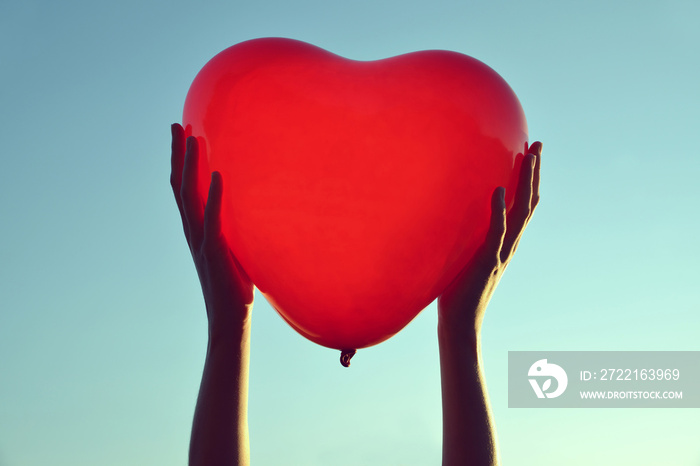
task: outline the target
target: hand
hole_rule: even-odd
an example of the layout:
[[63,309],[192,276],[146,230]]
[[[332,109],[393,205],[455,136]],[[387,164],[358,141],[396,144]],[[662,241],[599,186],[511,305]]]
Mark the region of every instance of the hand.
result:
[[172,161],[171,183],[182,220],[185,234],[201,284],[209,320],[210,330],[224,330],[229,326],[242,324],[248,319],[253,300],[253,285],[231,251],[222,231],[220,215],[223,191],[223,181],[219,172],[212,172],[208,198],[205,204],[198,185],[199,172],[207,162],[200,160],[198,142],[195,137],[185,138],[185,132],[181,125],[175,123],[172,127]]
[[530,147],[521,164],[518,184],[513,207],[506,220],[505,189],[501,186],[494,191],[491,202],[491,221],[486,240],[475,256],[438,299],[439,320],[446,327],[465,337],[476,337],[480,330],[486,307],[500,279],[513,256],[525,229],[539,201],[540,164],[542,147],[541,142],[535,142]]
[[495,426],[486,388],[480,345],[480,330],[487,305],[506,267],[512,258],[524,230],[539,200],[539,175],[542,144],[537,142],[532,145],[522,161],[513,207],[506,219],[505,188],[497,188],[492,195],[491,220],[486,240],[473,259],[448,287],[438,299],[438,338],[440,354],[443,418],[443,466],[472,464],[477,465],[499,465]]
[[182,219],[185,234],[198,274],[204,296],[209,324],[209,343],[195,412],[190,444],[189,461],[190,466],[227,465],[248,465],[250,460],[247,415],[250,332],[250,316],[253,300],[253,285],[232,253],[222,232],[221,215],[223,180],[218,172],[212,172],[207,202],[200,196],[199,173],[206,168],[206,161],[200,160],[198,141],[193,136],[186,139],[183,127],[175,123],[172,127],[172,164],[171,183]]

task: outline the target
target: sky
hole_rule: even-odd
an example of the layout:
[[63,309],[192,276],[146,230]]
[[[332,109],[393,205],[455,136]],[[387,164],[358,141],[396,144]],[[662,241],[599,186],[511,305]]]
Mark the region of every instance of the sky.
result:
[[[700,415],[693,409],[514,409],[507,406],[507,352],[519,350],[700,350],[696,259],[700,257],[698,130],[700,123],[700,33],[696,25],[700,4],[694,0],[569,2],[337,0],[164,2],[126,0],[115,2],[7,0],[0,15],[0,179],[0,466],[184,465],[206,347],[206,313],[169,184],[170,123],[180,122],[185,95],[196,73],[215,54],[236,42],[273,35],[303,40],[352,59],[373,60],[424,49],[450,49],[478,58],[500,73],[518,95],[527,117],[531,139],[543,141],[541,203],[488,309],[483,328],[484,365],[504,465],[699,465]],[[440,388],[434,302],[393,339],[357,353],[349,370],[339,366],[337,352],[314,344],[295,333],[258,294],[253,313],[249,409],[252,463],[258,465],[439,465],[441,450]]]

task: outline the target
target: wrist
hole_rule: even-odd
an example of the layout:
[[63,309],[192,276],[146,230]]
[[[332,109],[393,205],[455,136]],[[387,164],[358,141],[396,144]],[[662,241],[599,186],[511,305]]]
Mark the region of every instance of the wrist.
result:
[[446,312],[438,307],[438,333],[440,337],[451,339],[462,339],[467,338],[475,342],[480,337],[482,320],[481,318],[473,313],[461,312]]
[[458,354],[464,357],[474,358],[478,359],[480,354],[481,344],[481,337],[480,324],[473,322],[470,324],[463,322],[453,322],[440,318],[438,320],[438,341],[441,353]]
[[245,309],[240,312],[233,309],[229,309],[223,312],[208,312],[208,332],[210,345],[229,347],[239,347],[240,343],[248,341],[250,333],[251,322],[249,309]]

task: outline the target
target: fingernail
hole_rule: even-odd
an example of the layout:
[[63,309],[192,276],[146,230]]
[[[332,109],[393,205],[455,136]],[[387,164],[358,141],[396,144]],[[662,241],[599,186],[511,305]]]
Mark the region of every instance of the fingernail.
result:
[[538,156],[541,155],[542,149],[542,143],[538,141],[536,141],[531,147],[530,152]]

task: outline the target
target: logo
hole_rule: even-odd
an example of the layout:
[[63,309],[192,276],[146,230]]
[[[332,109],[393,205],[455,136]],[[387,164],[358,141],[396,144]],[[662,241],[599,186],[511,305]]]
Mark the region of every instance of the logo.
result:
[[[568,378],[566,373],[563,368],[555,364],[548,363],[546,359],[542,359],[535,362],[530,368],[527,376],[536,378],[530,378],[529,381],[538,398],[555,398],[561,395],[566,389],[568,382]],[[556,380],[556,390],[548,392],[552,384],[552,378]],[[541,386],[539,384],[537,378],[545,378]]]

